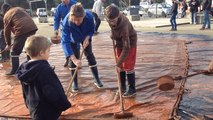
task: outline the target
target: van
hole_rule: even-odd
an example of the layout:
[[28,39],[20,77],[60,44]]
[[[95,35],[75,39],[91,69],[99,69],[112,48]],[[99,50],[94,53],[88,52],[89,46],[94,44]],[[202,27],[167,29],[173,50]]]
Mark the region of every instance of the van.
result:
[[47,22],[47,13],[46,8],[37,8],[36,13],[36,14],[38,17],[38,21],[39,23],[46,22]]
[[150,5],[148,2],[140,2],[140,6],[144,8],[144,9],[148,9]]

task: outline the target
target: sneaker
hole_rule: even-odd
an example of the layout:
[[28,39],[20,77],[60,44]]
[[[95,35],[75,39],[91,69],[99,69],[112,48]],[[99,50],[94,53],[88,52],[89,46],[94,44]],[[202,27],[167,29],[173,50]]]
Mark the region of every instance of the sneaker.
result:
[[103,85],[101,81],[99,82],[94,82],[94,86],[95,84],[97,88],[102,88],[103,86]]
[[172,29],[168,30],[170,31],[174,31],[173,27]]
[[212,28],[206,28],[206,30],[210,30]]
[[204,30],[206,29],[202,27],[201,29],[200,27],[200,30]]
[[177,31],[177,29],[172,29],[174,28],[170,29],[170,31]]
[[129,90],[123,94],[123,97],[126,98],[134,97],[136,95],[136,91],[132,90]]

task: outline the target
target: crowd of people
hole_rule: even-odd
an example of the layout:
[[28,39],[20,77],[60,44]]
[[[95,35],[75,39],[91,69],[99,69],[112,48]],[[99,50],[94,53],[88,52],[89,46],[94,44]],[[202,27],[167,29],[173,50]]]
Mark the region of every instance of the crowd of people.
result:
[[191,20],[191,24],[198,24],[198,17],[197,15],[199,11],[201,11],[203,12],[203,16],[202,27],[201,26],[200,30],[207,30],[211,29],[211,22],[210,18],[211,12],[212,0],[203,0],[201,4],[199,1],[200,0],[190,0],[187,6],[186,0],[179,0],[181,1],[176,0],[172,0],[172,5],[170,21],[172,29],[171,27],[170,31],[177,31],[177,27],[176,20],[178,12],[179,6],[181,10],[181,14],[180,18],[182,18],[186,16],[186,10],[188,10],[188,5],[190,9],[189,9]]

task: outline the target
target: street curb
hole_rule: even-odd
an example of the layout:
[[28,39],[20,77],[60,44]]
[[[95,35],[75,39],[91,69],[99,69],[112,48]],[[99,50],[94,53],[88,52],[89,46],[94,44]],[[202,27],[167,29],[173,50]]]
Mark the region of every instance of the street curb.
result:
[[[158,25],[160,26],[155,26],[155,28],[168,27],[172,25]],[[176,25],[183,25],[190,24],[190,22],[187,22],[183,23],[179,23]]]

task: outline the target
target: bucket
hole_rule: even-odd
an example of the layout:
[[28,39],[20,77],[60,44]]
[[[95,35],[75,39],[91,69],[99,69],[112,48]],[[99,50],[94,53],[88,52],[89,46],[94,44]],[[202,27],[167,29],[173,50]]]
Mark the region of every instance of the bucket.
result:
[[60,36],[56,35],[51,37],[51,42],[54,44],[60,44],[61,43],[61,39]]
[[157,85],[160,90],[164,91],[168,91],[173,89],[175,85],[174,82],[173,78],[170,76],[166,75],[161,77],[157,80]]

